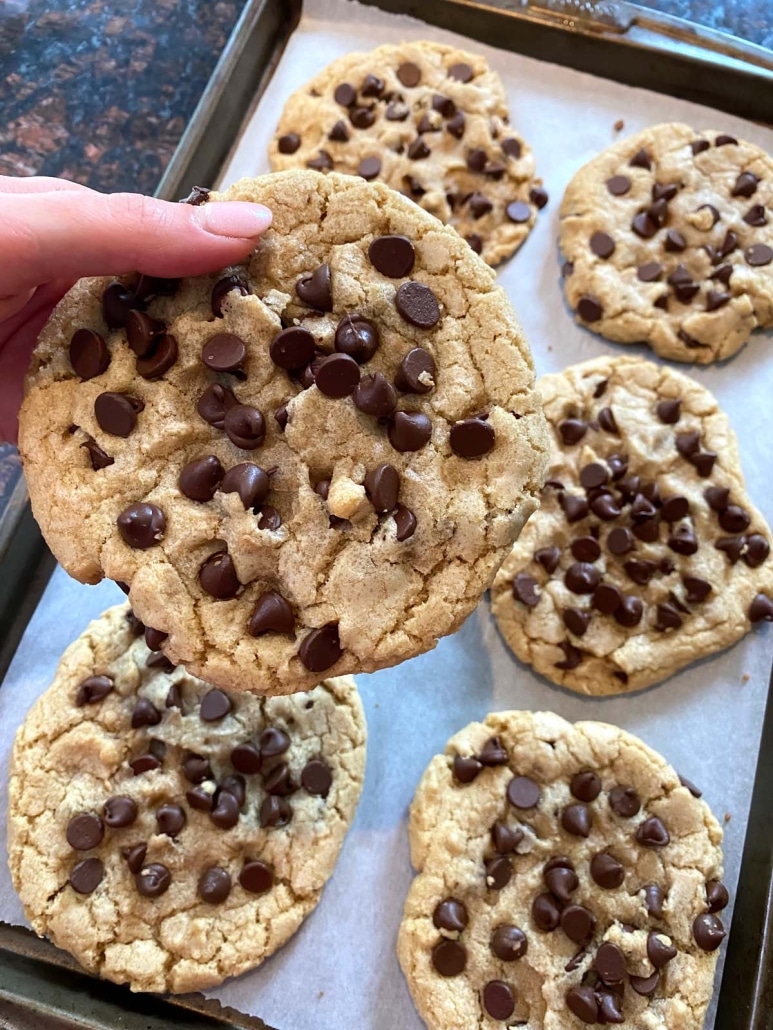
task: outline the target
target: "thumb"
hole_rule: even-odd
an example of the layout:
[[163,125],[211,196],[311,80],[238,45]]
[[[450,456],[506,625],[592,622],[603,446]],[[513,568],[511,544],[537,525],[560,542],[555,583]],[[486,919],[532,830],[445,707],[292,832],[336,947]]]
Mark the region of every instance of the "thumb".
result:
[[203,274],[243,259],[271,223],[271,212],[261,205],[244,202],[212,202],[197,206],[162,201],[136,194],[105,195],[89,190],[63,190],[28,194],[0,194],[0,267],[4,268],[2,292],[6,296],[16,294],[50,281],[93,275],[116,275],[135,270],[158,278]]

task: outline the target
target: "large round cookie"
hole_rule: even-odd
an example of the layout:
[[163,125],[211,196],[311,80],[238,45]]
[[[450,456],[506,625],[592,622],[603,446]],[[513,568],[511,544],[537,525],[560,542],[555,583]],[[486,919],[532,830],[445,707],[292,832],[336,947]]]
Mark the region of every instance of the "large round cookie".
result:
[[565,258],[564,283],[567,299],[581,324],[619,343],[645,342],[662,356],[682,361],[707,363],[729,357],[741,348],[755,328],[773,326],[773,158],[754,145],[717,132],[697,133],[686,125],[671,123],[653,126],[608,148],[579,171],[568,185],[561,207],[560,246]]
[[583,694],[600,695],[635,690],[656,683],[686,665],[735,643],[758,621],[773,619],[773,560],[769,556],[770,529],[747,497],[734,433],[712,394],[688,377],[639,358],[599,358],[542,378],[539,383],[552,433],[551,466],[539,509],[495,578],[491,604],[503,636],[518,657],[555,682]]
[[615,726],[594,722],[570,724],[552,713],[504,712],[465,727],[428,766],[412,804],[410,826],[412,861],[418,872],[407,898],[397,949],[415,1004],[430,1030],[491,1030],[527,1025],[530,1030],[577,1030],[587,1024],[616,1024],[632,1030],[700,1030],[711,994],[719,944],[726,934],[719,913],[729,901],[722,882],[721,829],[697,791],[643,742]]
[[193,678],[147,647],[140,624],[126,606],[118,606],[94,621],[63,656],[52,687],[34,704],[14,742],[9,789],[9,861],[13,881],[34,929],[70,952],[89,970],[137,990],[184,992],[203,989],[257,965],[286,941],[318,902],[355,812],[364,774],[366,729],[360,700],[352,679],[332,679],[291,698],[258,699],[248,694],[230,696]]
[[489,68],[484,58],[451,47],[423,41],[382,46],[368,53],[351,53],[334,61],[287,101],[268,154],[274,170],[308,166],[323,172],[332,170],[384,181],[457,230],[488,263],[494,266],[518,250],[534,224],[537,210],[547,204],[547,195],[536,176],[533,154],[520,135],[510,126],[506,96],[500,77]]
[[21,417],[20,446],[35,515],[52,550],[70,574],[87,583],[105,576],[129,585],[132,606],[144,623],[168,635],[161,645],[170,659],[222,688],[281,694],[316,684],[322,671],[338,674],[383,668],[431,648],[469,615],[531,512],[543,480],[548,445],[528,347],[495,275],[454,232],[387,187],[355,178],[300,171],[241,181],[221,198],[261,201],[274,210],[274,223],[245,268],[183,282],[82,280],[57,308],[37,347]]

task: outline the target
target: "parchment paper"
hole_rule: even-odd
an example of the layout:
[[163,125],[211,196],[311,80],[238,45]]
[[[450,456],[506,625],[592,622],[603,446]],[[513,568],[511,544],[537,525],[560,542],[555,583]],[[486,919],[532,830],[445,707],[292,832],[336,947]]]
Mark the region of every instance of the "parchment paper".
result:
[[[701,662],[662,685],[637,695],[597,701],[581,698],[547,683],[516,662],[500,639],[485,600],[457,635],[441,642],[437,649],[400,667],[359,678],[370,729],[367,775],[358,815],[320,905],[286,947],[257,970],[211,992],[227,1004],[256,1015],[281,1030],[422,1030],[395,957],[395,941],[404,899],[411,880],[406,830],[407,807],[426,763],[460,727],[493,711],[511,708],[552,709],[570,720],[597,719],[617,724],[641,736],[699,786],[721,822],[726,818],[725,859],[727,885],[735,892],[746,825],[773,648],[771,627],[763,626],[730,651]],[[773,131],[699,106],[481,46],[435,28],[341,0],[306,0],[305,16],[223,176],[223,182],[269,170],[264,153],[286,97],[331,60],[346,52],[410,38],[446,40],[484,52],[507,86],[513,123],[532,146],[551,201],[520,253],[499,274],[529,336],[539,374],[612,350],[628,353],[575,326],[564,305],[558,281],[557,212],[564,187],[575,170],[616,137],[612,123],[622,117],[627,134],[659,121],[684,120],[697,128],[728,130],[773,150]],[[123,597],[113,584],[82,587],[57,570],[27,631],[0,693],[0,768],[6,771],[12,737],[32,701],[49,685],[60,654],[94,616]],[[715,393],[737,428],[750,495],[773,522],[773,492],[770,487],[773,379],[773,334],[756,334],[744,351],[720,367],[685,369]],[[0,869],[0,920],[25,923],[4,863]],[[714,1026],[713,1009],[705,1030]]]

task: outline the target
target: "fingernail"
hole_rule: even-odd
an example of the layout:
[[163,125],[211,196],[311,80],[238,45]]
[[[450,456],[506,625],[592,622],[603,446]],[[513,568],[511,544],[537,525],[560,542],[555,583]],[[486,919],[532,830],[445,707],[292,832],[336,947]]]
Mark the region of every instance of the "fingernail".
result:
[[204,230],[217,236],[244,239],[252,239],[261,235],[271,224],[272,215],[269,209],[258,204],[236,201],[228,202],[212,202],[192,209],[192,214]]

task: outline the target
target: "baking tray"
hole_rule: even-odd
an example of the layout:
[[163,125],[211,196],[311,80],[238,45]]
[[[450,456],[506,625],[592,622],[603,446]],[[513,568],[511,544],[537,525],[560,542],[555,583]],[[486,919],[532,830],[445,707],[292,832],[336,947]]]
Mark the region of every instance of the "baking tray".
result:
[[[360,0],[385,11],[410,15],[485,43],[624,83],[692,100],[760,122],[773,123],[773,53],[755,45],[623,2],[549,2],[549,6],[510,0]],[[0,924],[0,1030],[163,1030],[171,1026],[194,1030],[282,1030],[196,995],[172,998],[133,994],[124,988],[87,976],[71,958],[24,929]],[[167,200],[184,196],[192,185],[214,184],[244,121],[259,100],[300,17],[303,0],[248,0],[156,193]],[[773,801],[773,706],[771,690],[763,729],[738,890],[719,999],[715,1030],[773,1030],[773,835],[769,822]],[[4,674],[24,630],[55,564],[32,521],[23,481],[11,456],[0,454],[0,677]]]

